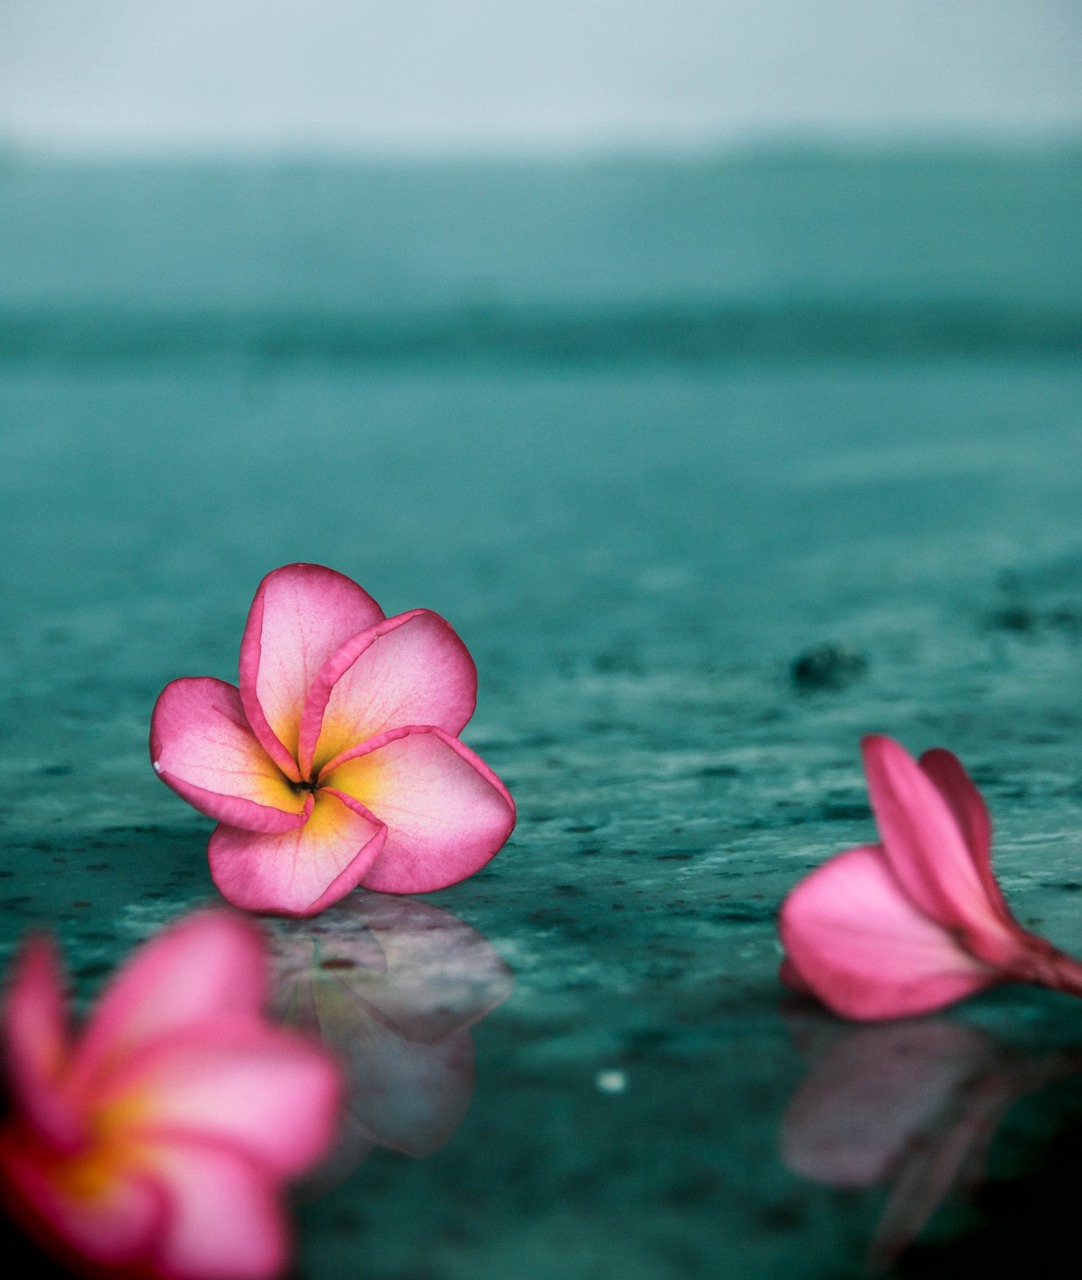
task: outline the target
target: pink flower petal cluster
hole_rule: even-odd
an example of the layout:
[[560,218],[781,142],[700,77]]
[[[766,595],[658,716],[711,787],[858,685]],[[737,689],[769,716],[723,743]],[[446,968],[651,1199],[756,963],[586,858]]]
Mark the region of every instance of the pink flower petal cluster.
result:
[[258,587],[241,642],[238,688],[213,678],[182,678],[167,685],[154,708],[150,739],[152,762],[160,778],[197,809],[219,821],[207,847],[213,880],[226,898],[239,907],[302,916],[321,911],[360,884],[383,892],[416,893],[440,889],[472,875],[503,846],[515,824],[515,807],[507,789],[491,770],[457,738],[476,707],[476,670],[468,652],[451,627],[432,611],[413,610],[388,619],[364,589],[334,570],[297,563],[271,572]]
[[991,868],[991,822],[981,796],[956,757],[944,749],[930,750],[916,762],[901,746],[884,736],[866,737],[862,750],[870,797],[882,842],[838,854],[797,885],[780,908],[779,931],[787,956],[780,976],[793,988],[811,992],[835,1012],[854,1019],[892,1019],[936,1009],[1000,982],[1029,982],[1082,996],[1082,964],[1021,927],[1009,911]]
[[0,1025],[12,1110],[0,1133],[0,1193],[13,1217],[42,1245],[81,1273],[190,1280],[255,1280],[280,1275],[289,1258],[289,1235],[281,1201],[281,1183],[310,1167],[332,1143],[341,1103],[342,1083],[335,1061],[318,1046],[268,1022],[262,1011],[269,989],[263,942],[254,926],[222,909],[189,916],[144,946],[111,982],[79,1037],[70,1035],[56,953],[44,937],[27,942],[16,961]]

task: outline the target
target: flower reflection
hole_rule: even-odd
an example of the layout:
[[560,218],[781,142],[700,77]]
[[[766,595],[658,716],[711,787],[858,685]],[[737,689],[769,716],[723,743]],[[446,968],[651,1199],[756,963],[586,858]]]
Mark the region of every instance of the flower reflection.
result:
[[321,1187],[341,1180],[378,1145],[416,1157],[430,1156],[448,1141],[466,1113],[474,1086],[474,1049],[470,1028],[510,994],[514,981],[510,970],[495,950],[479,933],[452,915],[421,901],[360,891],[312,922],[278,922],[275,940],[275,1009],[284,1020],[315,1032],[338,1054],[348,1074],[348,1115],[335,1151],[316,1176]]
[[810,1069],[791,1100],[781,1123],[781,1155],[792,1171],[817,1182],[840,1187],[889,1186],[889,1196],[870,1246],[869,1265],[883,1268],[914,1241],[935,1211],[949,1196],[970,1194],[983,1181],[988,1150],[1002,1118],[1012,1102],[1056,1079],[1082,1072],[1082,1048],[1071,1048],[1030,1056],[1001,1044],[979,1029],[940,1019],[850,1029],[825,1015],[810,1015],[792,1023],[797,1042],[810,1058]]

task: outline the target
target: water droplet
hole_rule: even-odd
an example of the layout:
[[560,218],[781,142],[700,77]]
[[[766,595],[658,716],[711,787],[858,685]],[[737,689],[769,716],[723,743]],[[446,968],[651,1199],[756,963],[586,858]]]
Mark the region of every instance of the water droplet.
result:
[[598,1072],[595,1079],[596,1088],[603,1093],[616,1094],[624,1092],[627,1087],[627,1078],[624,1071],[617,1069],[607,1069]]

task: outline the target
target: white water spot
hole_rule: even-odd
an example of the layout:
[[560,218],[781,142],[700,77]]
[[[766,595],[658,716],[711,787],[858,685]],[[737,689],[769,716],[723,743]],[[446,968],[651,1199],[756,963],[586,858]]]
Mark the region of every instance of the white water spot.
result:
[[601,1092],[609,1094],[618,1094],[624,1092],[627,1087],[627,1078],[624,1071],[617,1069],[607,1069],[598,1072],[595,1079],[596,1088]]
[[153,760],[153,768],[156,773],[161,774],[161,766],[159,760]]

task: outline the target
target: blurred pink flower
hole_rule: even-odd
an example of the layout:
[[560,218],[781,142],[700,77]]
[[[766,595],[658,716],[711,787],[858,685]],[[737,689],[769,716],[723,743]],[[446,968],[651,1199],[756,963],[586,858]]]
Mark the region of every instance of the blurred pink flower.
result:
[[252,924],[225,911],[208,911],[185,918],[145,945],[112,980],[79,1036],[70,1035],[57,956],[49,940],[32,938],[16,958],[0,1025],[12,1107],[0,1133],[0,1194],[13,1217],[38,1242],[80,1273],[193,1280],[245,1280],[277,1276],[284,1270],[291,1250],[280,1185],[316,1162],[333,1140],[343,1090],[339,1069],[325,1050],[269,1022],[261,1011],[269,990],[263,940]]
[[886,737],[871,736],[863,742],[865,772],[882,843],[844,851],[814,871],[793,889],[780,909],[779,932],[787,954],[781,976],[792,988],[812,993],[835,1012],[854,1019],[889,1019],[933,1010],[1000,982],[1029,982],[1082,996],[1082,965],[1018,924],[1006,905],[991,868],[991,823],[983,800],[956,757],[944,749],[930,750],[917,763],[901,746]]
[[294,564],[270,572],[257,589],[241,643],[239,688],[209,677],[176,679],[163,690],[154,709],[150,738],[151,759],[159,777],[196,808],[219,821],[207,847],[213,880],[227,899],[244,908],[301,916],[321,911],[360,884],[389,893],[418,893],[439,889],[472,875],[503,846],[515,823],[515,807],[503,783],[457,736],[472,715],[476,698],[476,669],[464,645],[442,617],[422,609],[386,618],[371,597],[347,577],[318,565]]

